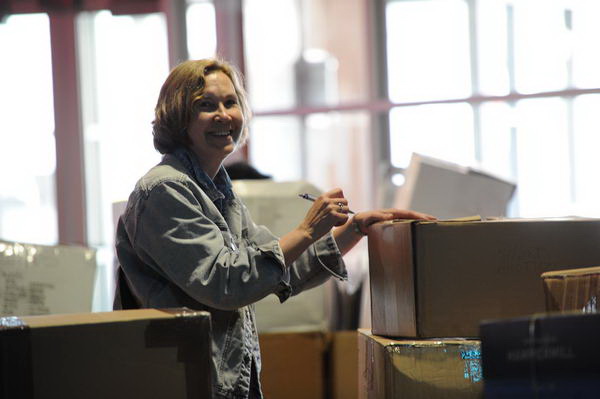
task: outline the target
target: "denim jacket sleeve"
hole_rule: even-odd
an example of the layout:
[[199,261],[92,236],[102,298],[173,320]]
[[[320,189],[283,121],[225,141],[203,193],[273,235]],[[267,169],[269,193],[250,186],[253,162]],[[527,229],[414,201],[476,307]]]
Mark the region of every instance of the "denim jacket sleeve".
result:
[[[127,233],[139,257],[156,272],[175,284],[196,301],[216,309],[233,310],[255,302],[274,291],[285,297],[289,295],[290,272],[284,263],[283,256],[276,237],[254,229],[247,237],[235,237],[222,217],[215,216],[218,212],[210,200],[198,188],[181,181],[164,181],[141,195],[129,204],[125,222]],[[239,217],[245,218],[243,212]]]
[[[333,275],[343,280],[347,280],[347,272],[340,252],[331,233],[329,233],[309,247],[290,267],[290,277],[291,295],[295,295],[305,290],[319,285],[323,283]],[[248,216],[248,232],[249,238],[253,241],[259,242],[264,241],[263,236],[274,236],[266,227],[257,225]],[[281,302],[285,301],[290,295],[286,289],[282,291],[276,292]],[[248,214],[247,208],[243,205],[243,212]]]

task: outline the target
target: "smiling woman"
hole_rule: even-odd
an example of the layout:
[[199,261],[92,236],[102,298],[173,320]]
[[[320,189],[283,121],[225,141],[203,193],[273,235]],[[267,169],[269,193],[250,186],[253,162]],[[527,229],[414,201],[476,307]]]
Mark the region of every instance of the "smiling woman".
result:
[[116,240],[117,253],[120,265],[114,309],[182,307],[210,311],[212,324],[213,392],[215,398],[262,398],[259,377],[261,363],[253,303],[272,293],[284,301],[290,296],[323,283],[332,276],[345,279],[346,271],[342,256],[358,243],[373,222],[395,218],[427,218],[427,215],[393,209],[358,213],[349,219],[349,207],[341,189],[334,189],[317,198],[305,217],[294,230],[280,237],[253,222],[247,209],[233,191],[230,179],[222,165],[224,159],[245,141],[250,114],[240,77],[233,67],[219,60],[186,61],[174,68],[161,89],[153,123],[154,146],[164,155],[162,161],[139,180],[119,221]]

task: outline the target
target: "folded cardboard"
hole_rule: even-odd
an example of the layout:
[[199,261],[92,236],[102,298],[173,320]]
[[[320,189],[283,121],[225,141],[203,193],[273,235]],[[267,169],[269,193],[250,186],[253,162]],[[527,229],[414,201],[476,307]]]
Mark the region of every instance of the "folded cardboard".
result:
[[485,321],[481,323],[482,360],[486,398],[492,399],[517,398],[574,398],[585,399],[598,398],[600,393],[600,314],[586,314],[578,312],[570,313],[538,314],[523,318],[491,321]]
[[480,344],[479,340],[455,339],[425,340],[395,340],[373,335],[369,330],[359,329],[359,399],[385,399],[389,398],[402,399],[466,399],[483,397],[483,387],[480,357]]
[[4,241],[0,241],[0,316],[12,316],[88,312],[92,310],[93,291],[96,268],[96,255],[93,249],[75,246],[52,246],[25,244]]
[[316,399],[325,398],[327,390],[326,374],[327,370],[325,361],[328,349],[328,334],[321,332],[301,332],[295,333],[289,332],[287,333],[264,333],[259,335],[262,361],[261,380],[262,391],[266,398],[280,399],[303,399],[307,398]]
[[597,299],[600,295],[600,267],[585,268],[569,270],[563,270],[543,273],[541,277],[543,280],[547,311],[558,311],[581,310],[585,312],[598,312]]
[[392,221],[375,224],[369,234],[369,254],[373,334],[397,337],[477,337],[480,320],[486,319],[518,317],[545,311],[545,301],[541,273],[554,270],[580,268],[600,264],[600,219],[516,219],[421,222],[409,221]]
[[211,397],[210,315],[206,312],[195,312],[184,309],[163,310],[145,309],[97,313],[0,318],[0,399],[24,398],[29,399],[104,399],[159,398],[186,399]]
[[475,214],[498,217],[506,215],[508,204],[516,188],[513,182],[479,169],[464,166],[419,154],[413,153],[409,165],[404,174],[406,182],[398,189],[394,206],[401,209],[411,209],[431,214],[444,219],[470,216]]

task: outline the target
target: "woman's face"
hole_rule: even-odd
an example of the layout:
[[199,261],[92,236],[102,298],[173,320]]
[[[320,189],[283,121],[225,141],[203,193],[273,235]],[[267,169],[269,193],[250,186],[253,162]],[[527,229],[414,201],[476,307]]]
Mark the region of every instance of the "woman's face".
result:
[[221,71],[215,71],[205,76],[205,88],[201,97],[195,100],[193,108],[196,115],[188,127],[188,134],[191,141],[191,148],[198,157],[201,165],[212,167],[219,165],[233,150],[242,133],[243,123],[243,116],[233,84],[227,75]]

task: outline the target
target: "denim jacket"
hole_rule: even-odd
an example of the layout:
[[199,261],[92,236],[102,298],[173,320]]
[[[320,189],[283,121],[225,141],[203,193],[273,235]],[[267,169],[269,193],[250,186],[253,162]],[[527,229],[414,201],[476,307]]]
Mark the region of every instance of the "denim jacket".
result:
[[215,178],[216,186],[206,182],[207,175],[199,176],[197,161],[191,155],[192,165],[186,165],[185,158],[168,153],[160,163],[139,180],[128,201],[126,209],[119,222],[116,238],[116,246],[119,262],[132,294],[139,306],[145,308],[185,307],[210,311],[212,323],[212,352],[213,393],[215,398],[247,398],[249,394],[252,366],[259,374],[261,363],[253,303],[272,293],[276,294],[282,302],[290,296],[323,283],[334,273],[346,277],[346,271],[341,255],[331,233],[320,239],[299,257],[291,267],[286,267],[278,239],[268,229],[253,222],[246,207],[231,190],[231,184],[223,167]]

